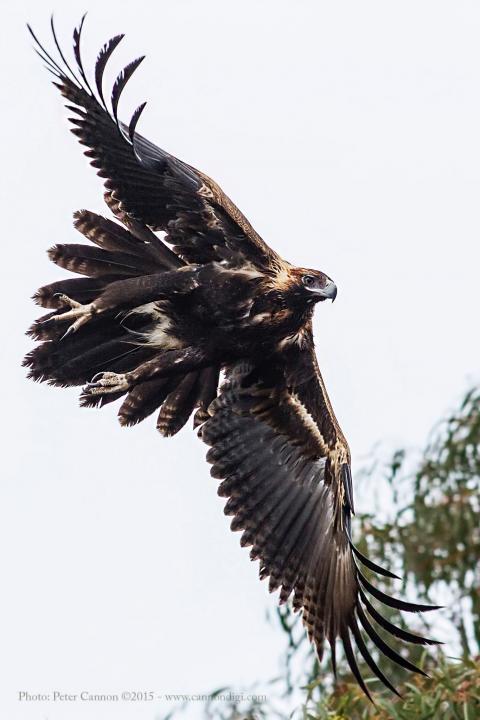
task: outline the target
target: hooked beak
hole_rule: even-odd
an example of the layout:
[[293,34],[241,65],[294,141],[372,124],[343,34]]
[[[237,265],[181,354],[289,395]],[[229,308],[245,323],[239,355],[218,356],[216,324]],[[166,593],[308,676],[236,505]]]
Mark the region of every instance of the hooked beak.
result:
[[332,304],[337,296],[337,286],[333,281],[329,280],[324,288],[315,289],[315,293],[319,295],[322,300],[332,299]]

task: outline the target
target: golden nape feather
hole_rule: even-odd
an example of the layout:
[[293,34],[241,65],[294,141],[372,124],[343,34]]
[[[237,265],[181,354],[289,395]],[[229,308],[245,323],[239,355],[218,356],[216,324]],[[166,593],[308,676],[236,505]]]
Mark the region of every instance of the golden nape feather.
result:
[[336,640],[342,644],[345,659],[363,691],[371,697],[356,661],[358,652],[383,685],[397,692],[370,653],[368,642],[392,661],[413,672],[423,672],[385,642],[377,627],[404,642],[419,644],[435,643],[393,624],[383,616],[374,601],[401,611],[417,612],[435,609],[386,596],[363,574],[362,566],[383,576],[396,577],[361,554],[352,542],[353,491],[349,448],[335,416],[316,361],[312,332],[312,315],[317,304],[336,297],[336,285],[324,272],[292,266],[271,249],[214,181],[141,136],[136,128],[145,104],[140,105],[127,126],[117,118],[121,93],[142,59],[127,65],[114,83],[109,107],[104,97],[103,78],[105,68],[123,36],[115,36],[100,49],[91,83],[84,68],[80,47],[83,21],[73,34],[73,63],[68,65],[52,27],[55,52],[49,53],[30,29],[37,52],[49,69],[68,109],[72,130],[105,184],[110,219],[84,209],[74,214],[74,226],[84,238],[81,243],[58,244],[49,250],[49,259],[72,275],[39,288],[33,299],[48,311],[31,326],[29,333],[39,344],[24,358],[31,378],[58,386],[82,386],[81,405],[95,407],[119,400],[119,423],[131,427],[157,412],[157,428],[164,436],[175,435],[194,413],[194,425],[207,445],[212,476],[221,480],[218,491],[226,499],[225,514],[232,516],[232,530],[242,530],[241,545],[251,547],[251,558],[260,562],[260,577],[269,577],[269,591],[278,590],[281,604],[291,598],[321,659],[326,639],[331,646],[334,669]]

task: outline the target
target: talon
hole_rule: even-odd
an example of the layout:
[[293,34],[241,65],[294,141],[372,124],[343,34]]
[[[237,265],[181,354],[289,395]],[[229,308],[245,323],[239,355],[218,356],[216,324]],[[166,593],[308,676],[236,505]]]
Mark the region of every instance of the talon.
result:
[[111,393],[124,392],[128,390],[130,386],[126,374],[119,374],[112,372],[102,372],[96,374],[89,383],[88,382],[83,391],[84,394],[107,394]]
[[102,372],[99,372],[94,375],[88,385],[92,385],[94,383],[106,373]]
[[72,308],[72,309],[82,307],[80,303],[72,299],[65,294],[63,293],[56,293],[55,292],[54,297],[59,299]]
[[56,293],[55,297],[59,298],[62,302],[69,306],[71,309],[56,315],[54,315],[44,322],[56,322],[68,320],[75,320],[60,339],[62,340],[72,333],[76,332],[80,327],[88,322],[92,317],[96,310],[94,303],[83,305],[62,293]]
[[67,336],[74,332],[74,326],[72,323],[72,325],[68,327],[65,333],[60,337],[60,341],[64,340]]

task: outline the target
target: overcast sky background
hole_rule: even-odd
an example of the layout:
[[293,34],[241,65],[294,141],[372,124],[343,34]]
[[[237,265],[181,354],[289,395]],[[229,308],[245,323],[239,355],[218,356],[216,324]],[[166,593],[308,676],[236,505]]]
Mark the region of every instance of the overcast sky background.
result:
[[[84,33],[84,64],[91,69],[100,44],[119,31],[128,35],[111,60],[108,83],[126,62],[146,52],[148,58],[127,88],[121,107],[124,118],[145,98],[149,101],[140,129],[143,134],[218,180],[270,245],[292,262],[324,270],[338,283],[338,301],[316,309],[315,332],[319,360],[338,416],[350,442],[356,473],[378,441],[385,452],[398,446],[422,447],[430,428],[479,377],[478,298],[480,248],[480,5],[476,2],[332,2],[280,0],[129,2],[92,2]],[[189,428],[169,442],[157,436],[152,418],[133,430],[120,429],[112,405],[100,412],[78,409],[76,389],[62,391],[28,382],[19,361],[32,344],[22,333],[40,312],[29,299],[36,288],[64,274],[48,261],[45,250],[55,242],[78,241],[70,217],[77,208],[104,211],[101,185],[68,129],[60,99],[32,48],[23,24],[29,19],[46,41],[51,2],[20,0],[3,7],[0,34],[2,86],[2,398],[3,481],[1,486],[0,705],[2,716],[12,718],[160,718],[168,705],[19,704],[16,693],[145,690],[166,693],[200,693],[228,684],[238,688],[275,675],[284,638],[265,622],[265,611],[275,605],[225,517],[204,457],[205,448]],[[72,29],[89,4],[71,0],[56,6],[58,35],[69,50]],[[357,484],[356,500],[360,509],[372,508],[373,494],[363,495]],[[201,709],[192,707],[190,717],[201,717]]]

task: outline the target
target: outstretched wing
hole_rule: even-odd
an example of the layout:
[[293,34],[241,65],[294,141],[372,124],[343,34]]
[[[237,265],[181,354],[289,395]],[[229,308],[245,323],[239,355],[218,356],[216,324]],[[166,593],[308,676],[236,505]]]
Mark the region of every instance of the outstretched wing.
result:
[[264,269],[281,267],[285,263],[259,236],[244,216],[212,179],[166,152],[138,134],[135,128],[146,103],[141,104],[134,113],[128,127],[118,120],[119,100],[126,84],[144,57],[138,58],[125,67],[115,81],[111,95],[111,111],[107,107],[103,92],[103,75],[107,62],[124,35],[118,35],[103,46],[97,58],[94,75],[96,88],[94,92],[85,72],[81,56],[80,45],[83,20],[73,35],[73,47],[76,67],[72,70],[58,42],[52,20],[52,34],[59,55],[58,62],[42,45],[30,27],[30,32],[36,44],[36,50],[56,79],[54,83],[67,101],[66,106],[74,115],[69,119],[74,126],[72,131],[87,148],[86,153],[101,177],[105,178],[105,186],[111,199],[127,217],[147,225],[152,229],[166,232],[166,240],[175,246],[175,250],[185,261],[197,263],[239,258]]
[[301,610],[304,623],[321,659],[326,638],[330,642],[334,669],[336,639],[340,638],[351,671],[366,694],[370,696],[357,664],[354,650],[355,646],[375,675],[395,693],[395,688],[379,668],[368,650],[361,628],[382,653],[401,666],[415,672],[424,673],[383,641],[368,616],[395,637],[411,643],[428,644],[436,642],[420,637],[393,625],[375,608],[368,596],[396,609],[416,612],[435,609],[431,606],[412,604],[386,595],[369,582],[359,568],[360,563],[383,576],[396,577],[363,556],[352,544],[350,528],[353,507],[349,450],[331,408],[316,361],[311,336],[307,333],[306,346],[294,349],[275,366],[256,368],[241,362],[232,369],[223,391],[210,408],[211,417],[201,428],[202,439],[211,446],[207,458],[212,464],[212,476],[223,480],[217,492],[227,499],[225,514],[233,516],[231,530],[242,530],[241,546],[251,546],[251,559],[260,559],[260,578],[270,577],[269,591],[280,589],[280,603],[286,602],[293,592],[293,609]]

